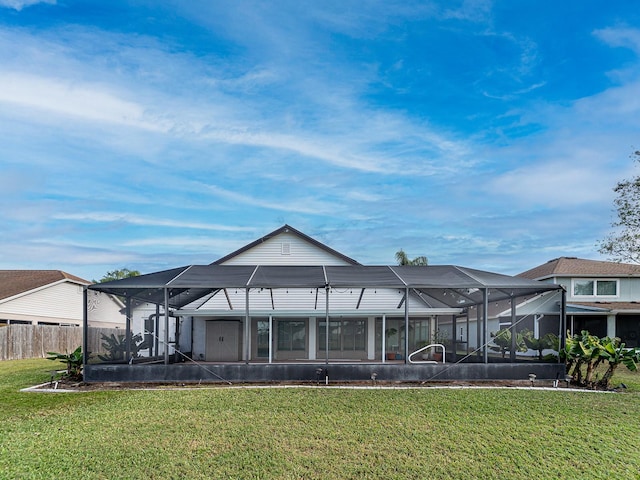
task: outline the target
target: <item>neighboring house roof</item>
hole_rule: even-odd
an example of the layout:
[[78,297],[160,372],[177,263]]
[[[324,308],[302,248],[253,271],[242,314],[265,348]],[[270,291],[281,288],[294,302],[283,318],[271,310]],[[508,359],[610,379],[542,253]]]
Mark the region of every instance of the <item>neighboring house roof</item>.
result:
[[0,300],[2,300],[34,290],[41,287],[65,280],[69,280],[80,284],[87,285],[91,284],[91,282],[59,270],[0,270]]
[[230,259],[239,255],[266,241],[283,233],[290,233],[295,235],[307,242],[353,265],[360,265],[360,263],[353,259],[335,250],[307,235],[286,224],[276,230],[260,238],[225,256],[215,261],[210,265],[219,265],[224,263]]
[[561,276],[571,276],[575,277],[582,276],[640,276],[640,265],[613,262],[582,259],[575,257],[560,257],[521,273],[517,276],[531,279],[540,280]]
[[610,301],[606,302],[603,301],[599,302],[572,302],[569,304],[579,308],[584,307],[591,310],[619,311],[623,311],[627,313],[631,311],[636,312],[640,312],[640,303],[631,301],[632,302],[612,302]]

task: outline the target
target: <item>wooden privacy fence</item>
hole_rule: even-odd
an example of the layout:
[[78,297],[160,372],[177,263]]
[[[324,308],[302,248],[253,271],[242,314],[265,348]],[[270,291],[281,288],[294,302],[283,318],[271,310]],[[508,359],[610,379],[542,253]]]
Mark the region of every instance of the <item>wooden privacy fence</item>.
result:
[[9,325],[0,328],[0,360],[12,360],[32,358],[44,358],[49,351],[64,353],[71,353],[82,344],[82,327],[40,325]]
[[[70,353],[83,343],[83,329],[79,327],[40,325],[19,325],[0,326],[0,360],[15,360],[31,358],[45,358],[48,352]],[[99,355],[107,353],[103,345],[102,334],[109,336],[113,333],[117,336],[125,334],[126,329],[106,328],[93,328],[89,328],[88,342],[88,350],[93,360]]]

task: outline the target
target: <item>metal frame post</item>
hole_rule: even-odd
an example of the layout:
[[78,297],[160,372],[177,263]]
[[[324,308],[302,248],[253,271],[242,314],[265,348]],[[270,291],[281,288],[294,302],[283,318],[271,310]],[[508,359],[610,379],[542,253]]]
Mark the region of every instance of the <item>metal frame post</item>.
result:
[[168,289],[166,286],[164,289],[164,336],[164,364],[167,365],[169,364],[169,294]]
[[488,345],[489,341],[488,322],[488,301],[489,293],[488,288],[484,288],[483,291],[483,346],[483,359],[485,364],[489,363],[488,362]]
[[516,324],[517,320],[516,309],[516,298],[512,294],[511,299],[511,328],[510,326],[511,334],[510,359],[512,363],[516,361],[516,349],[517,345],[516,338]]
[[87,306],[88,298],[88,290],[86,285],[83,288],[83,345],[82,349],[83,359],[83,365],[86,365],[88,362],[88,304]]
[[249,295],[250,289],[245,287],[245,307],[244,330],[244,357],[245,363],[249,364],[250,356],[250,327],[249,304]]
[[329,297],[330,287],[326,285],[325,289],[326,293],[325,306],[325,319],[326,327],[325,350],[325,364],[328,365],[329,359],[329,337],[330,331],[329,322],[330,324],[329,317]]
[[408,308],[409,298],[409,289],[407,286],[405,289],[405,302],[404,315],[405,331],[404,354],[404,363],[406,364],[408,363],[409,349],[409,312]]
[[131,297],[126,297],[125,302],[125,326],[126,330],[125,335],[125,358],[128,364],[132,359],[131,344],[132,340],[131,329]]
[[268,362],[269,364],[273,363],[273,316],[269,314],[269,332],[268,337],[269,345],[269,349],[268,353],[269,357]]

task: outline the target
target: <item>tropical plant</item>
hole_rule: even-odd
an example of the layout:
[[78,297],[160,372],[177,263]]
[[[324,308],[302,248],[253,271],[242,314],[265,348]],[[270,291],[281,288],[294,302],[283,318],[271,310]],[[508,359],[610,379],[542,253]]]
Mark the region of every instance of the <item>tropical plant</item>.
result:
[[66,365],[66,372],[63,377],[73,380],[82,380],[82,370],[83,362],[82,347],[78,346],[72,353],[66,353],[64,354],[56,352],[47,352],[48,358],[46,359],[54,361],[58,360]]
[[618,366],[622,364],[626,366],[629,370],[634,372],[638,370],[638,363],[640,363],[640,348],[625,348],[625,344],[618,338],[606,337],[602,339],[602,349],[600,353],[600,357],[608,362],[608,367],[605,373],[598,383],[601,388],[608,389],[610,386],[610,382],[613,375]]
[[542,337],[538,338],[534,338],[534,333],[530,330],[526,329],[522,331],[522,338],[527,348],[538,352],[538,359],[542,361],[546,358],[543,354],[543,350],[557,348],[558,342],[558,337],[552,333],[548,333]]
[[[506,355],[506,352],[511,351],[512,345],[512,338],[511,329],[508,328],[502,329],[497,332],[492,332],[491,334],[493,345],[489,345],[490,349],[501,353],[504,359]],[[516,352],[527,352],[527,347],[524,342],[522,333],[518,332],[516,335]]]
[[[580,333],[568,338],[565,347],[561,352],[561,357],[565,359],[568,374],[572,376],[572,382],[583,387],[597,387],[608,389],[613,375],[618,366],[623,364],[631,371],[637,371],[640,360],[640,348],[626,348],[619,338],[605,337],[601,338],[591,335],[588,331],[584,330]],[[607,362],[608,366],[606,372],[600,380],[595,383],[593,376],[596,369],[602,362]],[[586,365],[586,373],[583,378],[582,370]]]
[[[127,348],[126,335],[122,334],[117,335],[113,334],[110,335],[102,334],[101,339],[103,340],[102,347],[107,351],[107,355],[98,355],[99,359],[105,362],[112,362],[125,361]],[[132,336],[130,340],[130,350],[131,358],[138,358],[140,349],[146,348],[146,342],[143,342],[142,335],[138,333]]]
[[418,256],[413,259],[409,259],[406,253],[401,249],[394,255],[399,265],[420,266],[424,266],[428,265],[428,260],[426,256]]

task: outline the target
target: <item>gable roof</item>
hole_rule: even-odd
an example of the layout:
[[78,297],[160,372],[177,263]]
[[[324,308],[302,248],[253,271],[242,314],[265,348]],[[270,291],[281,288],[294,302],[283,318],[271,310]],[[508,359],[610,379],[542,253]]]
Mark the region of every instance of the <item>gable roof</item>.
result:
[[237,256],[247,251],[264,242],[284,233],[290,233],[295,235],[307,242],[321,249],[330,254],[339,258],[352,265],[360,265],[360,263],[353,259],[335,250],[290,226],[286,224],[276,230],[256,240],[227,255],[210,264],[213,265],[219,265],[224,263],[232,258]]
[[91,282],[59,270],[0,270],[0,300],[15,296],[47,285],[59,282],[63,280],[68,280],[88,286]]
[[521,277],[540,280],[558,276],[640,276],[640,265],[613,262],[582,259],[575,257],[560,257],[547,262],[517,275]]

